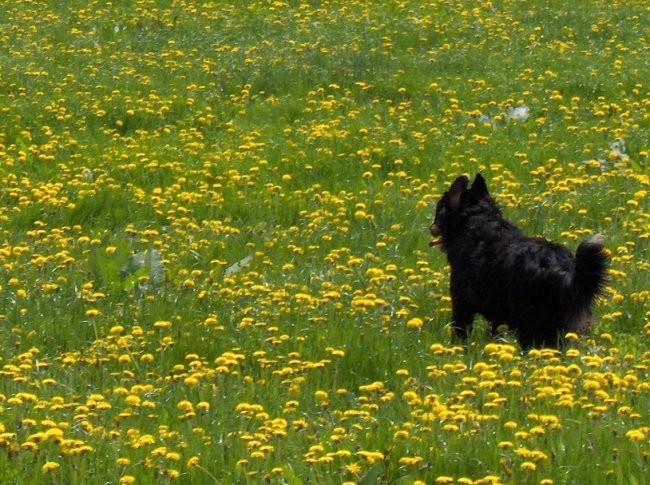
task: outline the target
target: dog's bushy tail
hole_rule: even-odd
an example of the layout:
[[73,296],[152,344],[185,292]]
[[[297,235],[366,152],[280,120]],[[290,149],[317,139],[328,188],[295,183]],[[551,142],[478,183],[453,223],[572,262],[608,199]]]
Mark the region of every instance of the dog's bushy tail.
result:
[[592,302],[595,297],[602,294],[606,281],[606,273],[608,261],[608,257],[604,250],[604,238],[601,234],[597,234],[582,242],[578,247],[576,253],[576,257],[574,283],[582,300],[588,304]]

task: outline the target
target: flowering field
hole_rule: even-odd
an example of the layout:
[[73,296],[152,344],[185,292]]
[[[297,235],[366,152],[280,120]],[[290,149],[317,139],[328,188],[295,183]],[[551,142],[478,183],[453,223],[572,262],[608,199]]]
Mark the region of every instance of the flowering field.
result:
[[[645,0],[593,0],[584,8],[562,1],[286,1],[198,2],[167,0],[46,2],[1,0],[0,101],[0,483],[284,483],[288,484],[539,483],[644,483],[650,475],[650,175],[650,7]],[[606,294],[597,307],[598,324],[588,336],[569,335],[562,350],[537,349],[523,354],[511,336],[492,341],[478,328],[466,346],[451,340],[447,266],[443,253],[429,246],[428,226],[435,201],[458,174],[482,172],[506,215],[529,233],[560,241],[574,250],[580,240],[596,232],[605,234],[612,261]]]

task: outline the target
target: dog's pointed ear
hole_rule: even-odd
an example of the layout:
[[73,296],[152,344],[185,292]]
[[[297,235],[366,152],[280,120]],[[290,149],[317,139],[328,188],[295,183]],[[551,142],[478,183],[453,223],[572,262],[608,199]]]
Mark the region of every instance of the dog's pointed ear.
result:
[[483,177],[480,173],[477,173],[471,187],[470,192],[473,200],[478,200],[484,197],[489,196],[488,190],[485,179]]
[[457,209],[460,205],[464,194],[467,190],[467,186],[469,182],[468,176],[459,176],[453,183],[450,188],[448,192],[449,196],[449,204],[452,209]]

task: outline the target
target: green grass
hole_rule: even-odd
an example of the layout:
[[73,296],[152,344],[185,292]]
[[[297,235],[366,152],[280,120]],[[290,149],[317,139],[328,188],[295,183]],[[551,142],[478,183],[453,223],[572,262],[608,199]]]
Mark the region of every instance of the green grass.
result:
[[[181,3],[144,0],[113,5],[96,2],[2,2],[0,100],[0,448],[1,483],[309,483],[574,483],[589,475],[594,483],[642,483],[648,474],[648,370],[649,106],[647,43],[648,7],[641,1],[566,4],[551,0],[533,6],[519,2],[295,2]],[[450,341],[448,271],[444,254],[428,247],[427,229],[436,200],[458,174],[482,172],[507,217],[531,234],[554,239],[572,248],[593,232],[605,234],[612,261],[607,294],[597,306],[598,323],[591,334],[571,341],[560,351],[521,352],[511,337],[490,342],[480,321],[466,347]],[[525,105],[530,111],[526,120],[508,120],[509,109]],[[627,156],[616,156],[610,145],[618,138],[626,141]]]

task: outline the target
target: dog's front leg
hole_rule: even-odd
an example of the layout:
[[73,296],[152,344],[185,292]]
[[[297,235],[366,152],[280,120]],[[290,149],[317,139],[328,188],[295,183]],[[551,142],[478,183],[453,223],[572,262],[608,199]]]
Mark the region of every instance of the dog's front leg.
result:
[[452,300],[452,326],[455,336],[465,341],[472,327],[475,312],[460,304],[454,303]]

